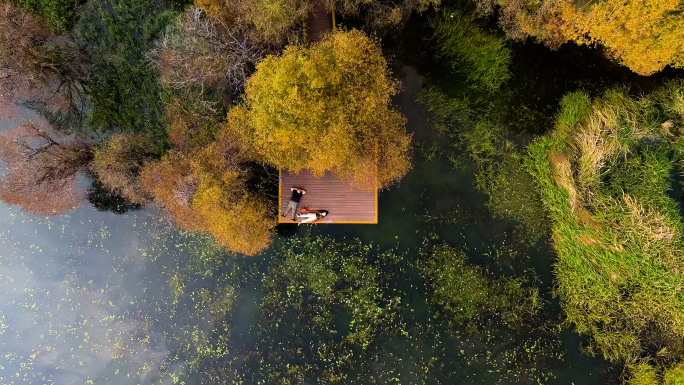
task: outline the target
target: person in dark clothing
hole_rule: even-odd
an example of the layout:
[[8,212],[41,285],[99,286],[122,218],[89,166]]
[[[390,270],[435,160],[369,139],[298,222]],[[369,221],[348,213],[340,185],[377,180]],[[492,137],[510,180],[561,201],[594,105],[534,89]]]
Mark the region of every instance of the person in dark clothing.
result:
[[306,191],[302,189],[294,187],[291,187],[292,195],[291,199],[289,203],[285,212],[280,216],[285,217],[292,210],[292,219],[294,222],[298,206],[302,196],[306,194]]

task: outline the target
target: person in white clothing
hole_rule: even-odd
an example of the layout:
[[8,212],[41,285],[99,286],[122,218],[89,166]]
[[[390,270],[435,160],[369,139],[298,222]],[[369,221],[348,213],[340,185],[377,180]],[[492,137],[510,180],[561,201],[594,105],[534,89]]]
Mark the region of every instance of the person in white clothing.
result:
[[325,217],[329,213],[325,210],[317,211],[311,211],[307,210],[297,214],[296,216],[299,220],[299,224],[312,222],[319,219]]

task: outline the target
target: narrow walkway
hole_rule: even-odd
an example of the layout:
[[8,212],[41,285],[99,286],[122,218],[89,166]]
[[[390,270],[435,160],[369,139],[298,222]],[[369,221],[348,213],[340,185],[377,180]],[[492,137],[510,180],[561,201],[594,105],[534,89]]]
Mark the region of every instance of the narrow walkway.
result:
[[306,25],[307,33],[307,39],[309,43],[314,43],[322,40],[326,33],[332,30],[333,26],[332,19],[332,14],[326,8],[325,4],[322,2],[318,2],[313,11],[309,15]]

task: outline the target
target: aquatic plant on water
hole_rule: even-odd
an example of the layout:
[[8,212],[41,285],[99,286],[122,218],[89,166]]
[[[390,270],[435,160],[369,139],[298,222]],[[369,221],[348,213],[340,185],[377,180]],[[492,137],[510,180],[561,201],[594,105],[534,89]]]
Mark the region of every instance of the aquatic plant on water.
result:
[[452,154],[449,160],[456,166],[460,167],[465,157],[477,165],[478,170],[475,176],[475,188],[489,195],[487,205],[496,219],[513,219],[518,223],[513,240],[521,246],[534,244],[547,233],[549,227],[546,214],[529,172],[524,168],[522,151],[508,137],[508,132],[502,124],[495,122],[502,112],[492,105],[463,97],[451,97],[436,87],[423,88],[417,96],[417,101],[433,114],[431,125],[442,133],[454,138],[453,148],[462,154],[458,157]]
[[534,284],[533,276],[529,274],[497,277],[485,269],[473,264],[463,251],[448,245],[426,241],[421,250],[421,258],[416,266],[424,280],[429,302],[438,309],[433,319],[446,319],[459,338],[460,354],[475,362],[480,361],[500,374],[499,381],[506,381],[543,383],[553,377],[547,366],[564,358],[559,336],[560,330],[555,319],[547,314],[538,289]]

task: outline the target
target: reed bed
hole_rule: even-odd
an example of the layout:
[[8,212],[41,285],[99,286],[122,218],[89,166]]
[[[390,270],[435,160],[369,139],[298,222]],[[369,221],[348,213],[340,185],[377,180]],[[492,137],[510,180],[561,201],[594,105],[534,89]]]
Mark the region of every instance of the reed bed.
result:
[[[579,332],[591,336],[590,352],[600,353],[610,360],[631,362],[643,355],[661,335],[684,337],[684,244],[682,237],[684,230],[677,203],[668,196],[673,168],[682,158],[682,142],[679,138],[683,116],[678,115],[684,95],[684,84],[676,81],[651,94],[640,98],[629,97],[625,90],[614,90],[592,101],[585,92],[571,93],[563,99],[555,131],[531,144],[526,165],[533,176],[553,224],[553,243],[558,255],[555,266],[556,284],[554,290],[561,302],[567,322]],[[663,125],[666,121],[673,125],[666,132]],[[651,336],[646,343],[644,337],[647,332]]]

